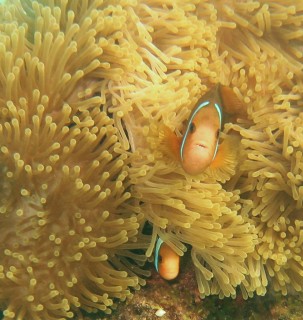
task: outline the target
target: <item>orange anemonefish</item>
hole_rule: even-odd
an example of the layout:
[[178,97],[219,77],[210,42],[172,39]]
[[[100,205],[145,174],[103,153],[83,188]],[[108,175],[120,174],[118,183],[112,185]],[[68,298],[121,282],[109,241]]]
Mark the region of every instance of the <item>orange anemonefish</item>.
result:
[[154,260],[155,267],[157,271],[161,276],[163,278],[166,280],[172,280],[176,278],[178,276],[179,272],[180,259],[179,255],[174,252],[167,244],[165,244],[161,238],[158,238],[156,243],[155,254],[155,262]]
[[188,119],[185,131],[183,137],[178,137],[166,127],[164,131],[164,142],[171,152],[175,160],[179,160],[185,172],[192,175],[196,175],[201,173],[208,167],[212,165],[215,167],[219,166],[223,155],[221,153],[226,150],[219,148],[219,135],[228,116],[246,116],[246,107],[240,102],[231,88],[218,84],[214,89],[209,92],[200,99],[191,113]]
[[[185,172],[192,175],[200,174],[208,167],[219,167],[222,163],[227,152],[230,152],[228,143],[219,147],[219,136],[225,122],[234,118],[247,116],[247,111],[244,105],[240,102],[231,88],[218,84],[215,88],[202,97],[198,102],[188,118],[186,129],[183,137],[177,137],[172,131],[167,128],[164,129],[164,134],[165,152],[168,149],[175,159],[179,160]],[[155,250],[155,265],[156,269],[163,278],[167,280],[171,280],[177,277],[179,272],[180,258],[162,239],[158,238]]]

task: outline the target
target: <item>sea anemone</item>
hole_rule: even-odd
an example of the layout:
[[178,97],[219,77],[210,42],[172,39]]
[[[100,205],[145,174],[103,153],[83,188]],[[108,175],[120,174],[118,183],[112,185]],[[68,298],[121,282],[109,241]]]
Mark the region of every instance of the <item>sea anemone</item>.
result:
[[[145,261],[144,255],[136,254],[131,249],[144,249],[147,240],[140,236],[144,217],[127,202],[131,195],[129,176],[129,156],[119,141],[118,131],[107,111],[107,95],[101,88],[111,78],[119,77],[123,70],[118,62],[111,61],[115,51],[119,57],[126,50],[115,45],[116,20],[124,14],[118,7],[110,18],[111,7],[102,9],[84,2],[80,7],[75,1],[62,3],[61,7],[34,1],[16,1],[11,5],[1,6],[1,85],[1,135],[1,210],[0,297],[5,319],[53,319],[72,318],[80,307],[90,312],[98,310],[109,311],[114,298],[124,299],[130,295],[130,287],[137,289],[145,281],[138,278],[138,265]],[[104,16],[107,23],[102,23]]]
[[[302,260],[303,222],[301,217],[303,196],[302,120],[302,40],[303,6],[296,1],[267,2],[263,1],[94,0],[11,0],[0,6],[0,189],[0,301],[5,319],[56,319],[81,317],[81,310],[110,312],[117,298],[123,300],[132,295],[131,290],[140,288],[148,274],[142,267],[147,258],[152,256],[154,244],[158,235],[181,256],[189,248],[201,296],[214,295],[235,297],[238,287],[245,298],[254,294],[265,295],[269,281],[275,289],[287,294],[288,286],[301,291],[303,284],[303,264]],[[163,148],[161,128],[165,126],[179,134],[196,101],[218,83],[231,87],[248,112],[248,117],[226,125],[220,141],[233,145],[220,168],[210,169],[194,177],[185,173],[179,163],[172,161]],[[143,227],[147,224],[152,225],[152,235],[147,235]]]

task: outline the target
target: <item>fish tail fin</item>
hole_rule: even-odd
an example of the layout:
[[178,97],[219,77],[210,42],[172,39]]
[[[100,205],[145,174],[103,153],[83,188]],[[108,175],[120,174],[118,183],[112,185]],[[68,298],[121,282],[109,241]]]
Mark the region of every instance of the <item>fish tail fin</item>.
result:
[[166,126],[165,125],[159,130],[160,143],[159,147],[162,152],[171,159],[175,161],[179,161],[180,159],[180,154],[179,154],[181,138],[177,137],[175,133]]
[[247,106],[241,101],[240,100],[235,93],[232,88],[226,86],[220,85],[219,89],[221,98],[223,104],[223,108],[226,113],[230,115],[234,115],[240,118],[246,118],[247,116]]

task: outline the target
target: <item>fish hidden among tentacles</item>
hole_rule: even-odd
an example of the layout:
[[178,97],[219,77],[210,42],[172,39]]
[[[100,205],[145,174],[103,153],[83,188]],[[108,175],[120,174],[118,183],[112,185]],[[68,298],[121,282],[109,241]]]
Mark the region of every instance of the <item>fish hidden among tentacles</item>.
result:
[[156,243],[155,254],[155,259],[154,261],[155,267],[160,276],[166,280],[172,280],[176,278],[178,276],[179,272],[180,258],[178,254],[174,252],[172,248],[171,248],[160,238],[158,238]]
[[219,136],[225,122],[230,121],[234,121],[238,117],[247,117],[246,108],[237,97],[231,88],[219,84],[200,99],[189,116],[183,137],[178,137],[169,129],[166,126],[163,131],[163,147],[175,160],[180,161],[185,172],[192,175],[196,175],[202,173],[208,166],[220,167],[224,158],[224,152],[229,151],[219,145]]

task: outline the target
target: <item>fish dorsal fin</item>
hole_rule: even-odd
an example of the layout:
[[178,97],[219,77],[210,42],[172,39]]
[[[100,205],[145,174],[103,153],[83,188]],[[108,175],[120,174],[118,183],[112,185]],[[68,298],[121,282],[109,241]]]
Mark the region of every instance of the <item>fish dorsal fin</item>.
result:
[[239,99],[235,93],[232,88],[226,86],[220,85],[219,88],[219,92],[223,107],[223,111],[230,115],[236,115],[239,117],[243,117],[247,116],[247,110],[245,104],[242,103]]

